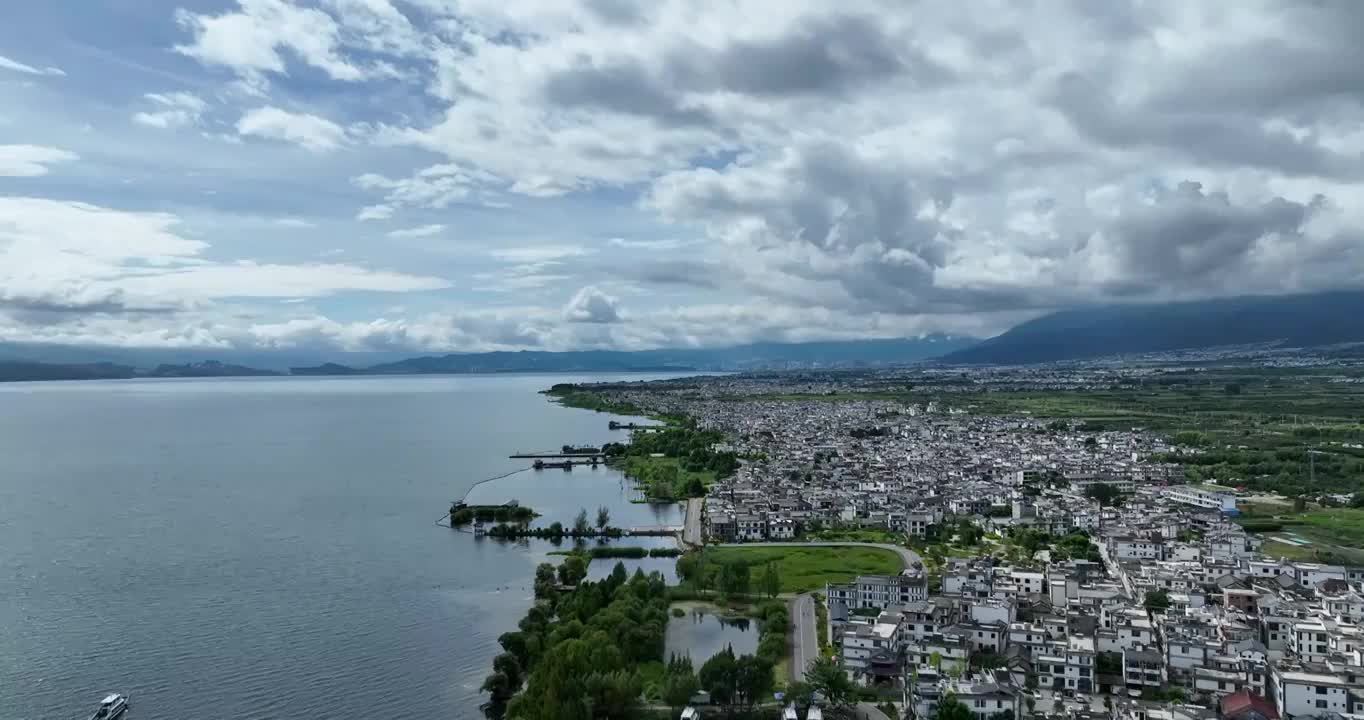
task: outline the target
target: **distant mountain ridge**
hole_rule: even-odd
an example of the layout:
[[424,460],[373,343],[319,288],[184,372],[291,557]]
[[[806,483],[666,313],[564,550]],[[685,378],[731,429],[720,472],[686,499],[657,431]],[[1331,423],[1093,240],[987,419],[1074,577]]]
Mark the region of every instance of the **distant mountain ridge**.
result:
[[1364,291],[1339,291],[1313,294],[1244,297],[1186,302],[1112,306],[1061,311],[1021,324],[1000,335],[936,359],[949,364],[1027,364],[1262,343],[1278,343],[1287,347],[1310,347],[1364,341]]
[[628,351],[601,350],[556,352],[534,351],[505,351],[424,356],[357,369],[344,366],[299,367],[291,369],[293,374],[369,374],[373,375],[523,372],[662,372],[712,370],[739,370],[790,366],[881,366],[911,363],[942,355],[978,342],[974,339],[932,335],[914,339],[797,343],[764,343],[723,348]]
[[[535,351],[468,353],[416,357],[355,367],[333,361],[290,367],[288,374],[303,376],[386,375],[539,372],[672,372],[741,370],[792,367],[869,367],[901,365],[936,357],[978,343],[976,339],[933,335],[923,338],[799,343],[764,343],[725,348],[630,351],[581,351],[555,352]],[[0,381],[154,377],[240,377],[280,375],[284,372],[210,359],[176,364],[156,361],[149,351],[111,351],[103,355],[99,349],[60,347],[22,346],[10,354],[24,353],[12,360],[0,359]],[[92,361],[106,357],[131,358],[148,365]],[[90,358],[91,362],[52,361],[48,358]],[[375,354],[362,354],[358,357],[372,362]]]

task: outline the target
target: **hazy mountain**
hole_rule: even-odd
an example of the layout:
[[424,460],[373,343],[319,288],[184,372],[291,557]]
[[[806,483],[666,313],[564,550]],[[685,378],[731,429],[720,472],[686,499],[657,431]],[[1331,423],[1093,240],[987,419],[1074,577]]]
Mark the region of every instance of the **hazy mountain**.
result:
[[243,377],[271,376],[283,374],[278,372],[232,364],[228,364],[217,361],[205,361],[197,363],[190,363],[181,365],[161,364],[145,375],[149,377]]
[[1317,294],[1247,297],[1189,302],[1114,306],[1061,311],[1019,325],[998,336],[940,358],[943,362],[967,364],[1022,364],[1225,346],[1277,342],[1286,347],[1309,347],[1364,340],[1364,291],[1344,291]]
[[624,352],[614,351],[539,352],[535,351],[477,353],[421,357],[376,365],[364,370],[370,374],[417,374],[495,372],[616,372],[734,370],[796,366],[883,366],[904,364],[939,356],[977,343],[975,339],[940,336],[927,336],[917,339],[798,343],[766,343],[714,349],[671,349]]
[[[765,343],[726,348],[633,351],[513,352],[467,353],[417,357],[371,364],[377,354],[387,360],[391,354],[362,353],[340,359],[355,360],[354,365],[308,358],[288,369],[291,375],[352,375],[439,374],[519,372],[650,372],[764,369],[788,367],[870,367],[906,364],[942,355],[977,343],[975,339],[938,336],[914,339],[800,343]],[[214,359],[183,361],[185,351],[168,351],[166,355],[181,362],[157,361],[153,351],[11,345],[0,347],[0,358],[21,353],[19,360],[0,359],[0,380],[25,380],[154,377],[224,377],[277,375],[280,358],[270,358],[261,353],[220,353],[232,357],[248,356],[271,361],[262,363],[267,369]],[[283,359],[296,360],[301,356],[296,352],[284,355]],[[208,351],[195,351],[189,355],[195,357]]]
[[122,379],[135,377],[135,368],[110,363],[70,364],[38,363],[33,362],[0,360],[0,382],[23,381],[111,379]]

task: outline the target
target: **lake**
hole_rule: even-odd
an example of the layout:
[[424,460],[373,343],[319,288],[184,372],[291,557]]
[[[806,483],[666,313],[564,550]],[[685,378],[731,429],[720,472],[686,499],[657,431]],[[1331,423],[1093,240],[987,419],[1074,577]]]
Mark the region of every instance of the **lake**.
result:
[[[386,718],[481,717],[479,688],[502,633],[513,628],[530,604],[534,564],[556,560],[549,541],[499,542],[436,526],[449,504],[481,480],[525,467],[509,453],[625,439],[626,433],[607,430],[608,415],[559,407],[537,392],[554,383],[622,378],[502,375],[393,378],[264,378],[0,384],[0,719],[85,718],[106,690],[132,694],[131,720],[221,716],[237,718],[316,718],[355,708]],[[637,495],[613,469],[524,472],[473,489],[469,502],[521,501],[545,514],[538,522],[570,522],[579,509],[607,505],[617,527],[681,524],[679,506],[630,503]],[[672,560],[626,560],[626,566],[670,571]],[[613,562],[597,561],[592,574],[609,573]]]

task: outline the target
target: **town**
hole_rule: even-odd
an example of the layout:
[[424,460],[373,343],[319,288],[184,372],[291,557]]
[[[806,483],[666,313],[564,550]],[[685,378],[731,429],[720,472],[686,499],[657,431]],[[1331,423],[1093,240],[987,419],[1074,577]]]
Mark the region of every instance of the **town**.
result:
[[[836,662],[852,685],[881,699],[862,716],[1007,718],[1052,717],[1170,720],[1303,718],[1364,716],[1364,569],[1351,549],[1282,532],[1266,535],[1244,514],[1304,511],[1307,500],[1225,485],[1188,482],[1183,461],[1202,453],[1142,427],[1142,422],[1092,424],[1020,414],[979,414],[946,400],[884,399],[884,389],[905,377],[806,375],[735,376],[585,387],[604,403],[664,417],[688,417],[696,428],[725,432],[724,450],[744,459],[736,471],[711,483],[702,502],[700,553],[801,543],[894,548],[904,559],[900,573],[860,575],[815,589],[792,600],[792,680],[804,680],[803,634],[818,635],[818,657]],[[1144,370],[1113,380],[1109,368],[1102,379],[1071,370],[996,378],[1014,387],[1079,388],[1139,382]],[[1349,504],[1356,492],[1311,500]]]

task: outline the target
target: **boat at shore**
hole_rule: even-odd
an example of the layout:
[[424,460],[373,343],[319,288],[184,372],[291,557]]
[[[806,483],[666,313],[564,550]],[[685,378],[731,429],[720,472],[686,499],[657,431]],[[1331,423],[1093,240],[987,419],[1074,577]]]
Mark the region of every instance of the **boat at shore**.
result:
[[102,700],[97,710],[90,716],[89,720],[112,720],[121,716],[129,708],[129,700],[128,696],[116,693],[111,693]]

